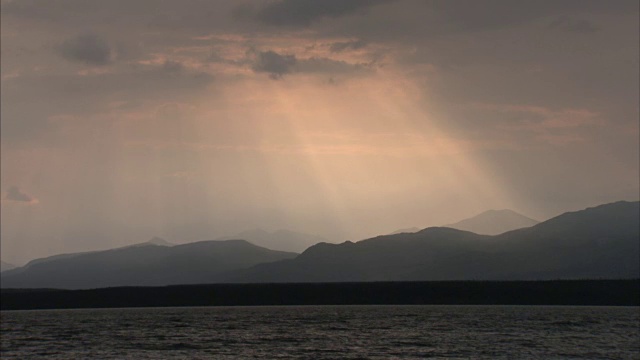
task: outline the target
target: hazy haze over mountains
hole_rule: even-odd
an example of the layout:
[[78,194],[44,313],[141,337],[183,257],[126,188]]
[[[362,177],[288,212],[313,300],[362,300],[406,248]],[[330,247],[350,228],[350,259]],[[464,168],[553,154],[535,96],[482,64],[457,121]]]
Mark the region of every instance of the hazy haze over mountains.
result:
[[311,246],[321,242],[328,242],[330,241],[319,236],[283,229],[270,232],[260,229],[254,229],[241,232],[233,236],[228,236],[217,239],[219,240],[242,239],[259,246],[274,250],[295,252],[299,253]]
[[[443,227],[456,228],[454,229],[469,231],[479,234],[490,235],[496,235],[513,230],[532,226],[540,222],[529,218],[512,210],[505,209],[503,210],[488,210],[475,216],[461,220],[455,223],[443,225]],[[404,233],[414,233],[422,229],[416,227],[396,230],[388,235]]]
[[640,276],[640,202],[626,202],[622,201],[564,214],[530,227],[511,231],[495,236],[483,235],[445,227],[434,227],[415,232],[381,236],[356,242],[337,244],[319,243],[298,254],[270,250],[241,240],[207,241],[181,245],[167,246],[159,240],[112,250],[80,254],[71,254],[32,261],[27,266],[2,273],[2,287],[41,287],[84,288],[126,285],[156,285],[225,282],[313,282],[360,281],[558,279],[593,278],[636,278]]
[[491,235],[497,235],[509,231],[532,226],[540,222],[530,218],[511,210],[505,209],[503,210],[489,210],[475,216],[452,224],[445,225],[443,226],[473,232],[478,234]]
[[[640,66],[640,5],[638,0],[143,0],[128,1],[36,0],[2,0],[0,14],[0,232],[2,260],[16,265],[57,254],[97,251],[130,245],[157,236],[179,244],[213,239],[251,229],[290,229],[336,241],[364,239],[403,228],[449,224],[487,209],[514,209],[535,219],[548,219],[570,209],[580,209],[621,199],[640,199]],[[268,246],[293,246],[267,241]]]

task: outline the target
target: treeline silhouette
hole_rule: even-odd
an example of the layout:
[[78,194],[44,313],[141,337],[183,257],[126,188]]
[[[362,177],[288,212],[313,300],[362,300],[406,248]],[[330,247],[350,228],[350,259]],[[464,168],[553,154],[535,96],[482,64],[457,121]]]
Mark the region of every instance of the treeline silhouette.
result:
[[200,306],[309,305],[421,304],[480,305],[583,305],[640,306],[640,279],[627,280],[565,280],[543,281],[466,281],[323,283],[234,284],[182,285],[159,287],[119,287],[84,290],[28,289],[1,289],[1,310],[38,309],[144,307]]

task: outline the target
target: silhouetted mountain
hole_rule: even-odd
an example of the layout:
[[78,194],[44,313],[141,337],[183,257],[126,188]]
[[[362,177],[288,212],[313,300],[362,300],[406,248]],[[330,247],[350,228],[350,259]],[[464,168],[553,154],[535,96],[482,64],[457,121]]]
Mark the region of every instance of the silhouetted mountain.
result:
[[243,240],[209,241],[162,247],[151,242],[110,250],[79,254],[68,254],[32,261],[28,265],[2,273],[2,287],[90,288],[110,286],[188,284],[224,282],[332,282],[355,281],[502,280],[606,278],[640,278],[640,202],[617,202],[579,211],[566,213],[536,225],[492,236],[443,227],[434,227],[411,233],[381,236],[355,243],[349,242],[338,244],[318,243],[299,255],[266,249]]
[[506,209],[504,210],[489,210],[470,218],[462,220],[453,224],[444,225],[445,227],[454,228],[459,230],[470,231],[478,234],[491,235],[496,235],[513,230],[532,226],[538,224],[539,222],[511,210]]
[[[67,259],[79,256],[93,253],[100,252],[99,250],[97,251],[92,251],[73,253],[65,253],[51,256],[43,258],[35,259],[27,263],[24,267],[29,267],[33,265],[51,261],[56,260]],[[166,246],[171,246],[175,245],[163,239],[158,237],[154,237],[150,241],[125,246],[117,248],[111,250],[123,249],[127,248],[145,246],[149,245]]]
[[249,269],[240,271],[231,277],[229,281],[246,282],[319,282],[352,281],[455,280],[472,280],[610,278],[640,278],[639,202],[618,202],[580,211],[567,213],[531,227],[512,231],[496,236],[480,235],[470,232],[447,228],[433,227],[414,233],[381,236],[355,243],[329,244],[323,243],[313,246],[296,258],[267,264],[261,264]]
[[0,260],[0,272],[2,272],[16,268],[16,266],[14,265]]
[[295,257],[297,254],[271,250],[253,245],[243,240],[228,240],[226,241],[205,241],[173,246],[162,246],[152,243],[140,244],[111,250],[61,256],[30,262],[27,266],[7,271],[2,274],[1,284],[3,288],[62,288],[73,289],[139,285],[144,286],[178,284],[212,283],[222,281],[225,277],[225,273],[259,264]]
[[238,239],[244,239],[256,245],[275,250],[297,252],[299,253],[311,246],[323,242],[328,242],[327,239],[314,235],[297,232],[283,229],[272,232],[268,232],[261,229],[255,229],[251,230],[245,231],[230,237],[225,237],[219,238],[219,240]]

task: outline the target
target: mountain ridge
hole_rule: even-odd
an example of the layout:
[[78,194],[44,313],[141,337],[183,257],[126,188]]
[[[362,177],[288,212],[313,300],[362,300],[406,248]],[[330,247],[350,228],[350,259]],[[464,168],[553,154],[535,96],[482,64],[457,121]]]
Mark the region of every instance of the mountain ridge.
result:
[[244,239],[209,240],[164,247],[159,240],[109,250],[53,257],[46,261],[32,261],[26,266],[2,273],[2,287],[89,288],[115,286],[222,283],[410,281],[479,280],[537,280],[599,278],[640,278],[640,202],[621,201],[565,213],[530,227],[521,228],[495,235],[484,235],[447,227],[431,227],[412,233],[378,236],[356,242],[346,241],[340,244],[321,242],[309,247],[299,254],[272,250],[255,245]]
[[379,236],[354,243],[331,244],[319,244],[311,247],[294,259],[266,264],[260,264],[251,269],[242,271],[232,280],[240,282],[408,281],[459,280],[524,280],[565,278],[569,279],[589,277],[602,278],[640,278],[638,202],[617,202],[579,211],[566,213],[531,227],[519,229],[492,236],[444,227],[430,227],[415,233]]
[[209,240],[171,246],[164,246],[152,244],[137,246],[129,246],[113,249],[80,254],[68,257],[59,257],[52,260],[38,262],[2,273],[2,288],[42,287],[76,289],[115,286],[151,286],[215,282],[222,280],[227,272],[261,263],[295,257],[296,253],[281,252],[260,247],[243,240],[233,240],[219,241]]

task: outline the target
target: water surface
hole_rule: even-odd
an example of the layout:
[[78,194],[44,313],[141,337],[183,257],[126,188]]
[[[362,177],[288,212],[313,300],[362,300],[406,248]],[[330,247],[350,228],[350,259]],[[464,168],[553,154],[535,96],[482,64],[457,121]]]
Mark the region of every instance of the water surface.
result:
[[114,358],[121,359],[229,359],[262,358],[342,359],[433,358],[464,359],[475,358],[498,359],[526,358],[531,359],[640,359],[640,309],[636,307],[473,306],[291,306],[287,307],[228,307],[107,309],[21,311],[6,311],[1,313],[1,341],[0,358],[5,359],[45,358],[50,359]]

